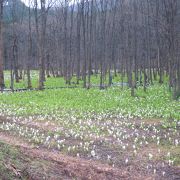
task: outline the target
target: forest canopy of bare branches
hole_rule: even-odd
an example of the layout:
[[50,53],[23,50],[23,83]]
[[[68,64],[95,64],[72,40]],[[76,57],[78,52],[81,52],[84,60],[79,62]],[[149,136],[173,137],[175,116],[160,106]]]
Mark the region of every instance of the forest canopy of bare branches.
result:
[[[11,88],[13,88],[14,77],[17,83],[22,76],[22,71],[24,71],[28,78],[28,88],[31,88],[31,70],[39,70],[39,89],[43,89],[46,76],[63,76],[66,82],[70,84],[73,76],[77,77],[77,85],[79,80],[83,80],[83,87],[91,88],[91,75],[100,73],[99,87],[103,89],[105,76],[109,73],[109,85],[111,82],[112,74],[116,76],[119,72],[122,76],[122,82],[124,76],[128,76],[128,83],[132,90],[131,94],[134,95],[134,90],[139,84],[144,86],[145,91],[148,84],[153,84],[154,79],[162,84],[167,76],[169,80],[169,89],[172,90],[174,99],[178,98],[180,94],[180,58],[179,54],[180,42],[180,2],[177,0],[120,0],[83,0],[79,1],[75,0],[70,1],[66,0],[46,1],[47,0],[37,1],[28,0],[29,7],[24,5],[20,0],[6,1],[1,0],[1,21],[0,31],[1,35],[0,72],[0,84],[1,88],[5,87],[3,76],[3,69],[11,70]],[[58,3],[58,7],[53,5]],[[3,17],[3,8],[5,12]]]

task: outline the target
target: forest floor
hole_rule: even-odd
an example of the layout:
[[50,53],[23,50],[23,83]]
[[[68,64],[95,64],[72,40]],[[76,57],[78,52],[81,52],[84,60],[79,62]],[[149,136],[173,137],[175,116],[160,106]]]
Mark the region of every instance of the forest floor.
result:
[[[88,90],[82,88],[68,89],[52,89],[41,91],[10,92],[0,93],[0,179],[6,180],[13,179],[45,179],[49,180],[60,179],[107,179],[111,180],[118,179],[142,179],[173,180],[180,179],[180,99],[174,102],[166,84],[160,85],[156,81],[153,85],[148,87],[146,92],[143,91],[143,87],[139,86],[135,92],[136,96],[131,98],[130,91],[127,87],[113,87],[103,90],[96,88],[92,88]],[[57,87],[64,84],[63,78],[49,78],[46,83],[46,87]],[[37,74],[35,71],[32,77],[33,88],[37,86]],[[16,88],[23,88],[27,86],[22,80],[19,84],[15,84]],[[93,84],[98,84],[99,78],[93,76],[92,80]],[[5,75],[6,84],[9,86],[9,74]],[[115,77],[114,82],[120,82],[120,77]]]
[[[119,146],[118,142],[113,143],[109,142],[109,147],[107,143],[101,143],[102,139],[97,139],[92,143],[97,146],[95,147],[97,155],[88,156],[85,152],[78,157],[73,153],[69,153],[64,151],[60,151],[54,146],[46,146],[45,144],[28,142],[26,138],[19,137],[16,132],[5,130],[0,130],[0,147],[1,151],[0,158],[0,173],[2,179],[47,179],[115,179],[165,179],[174,180],[180,178],[180,147],[171,145],[171,147],[167,142],[159,146],[153,142],[148,141],[149,143],[138,148],[135,156],[130,147],[134,145],[133,140],[127,138],[128,144],[125,151],[121,148]],[[49,122],[48,124],[32,120],[34,121],[17,121],[16,123],[27,128],[33,128],[41,132],[52,134],[58,128],[60,128],[57,124]],[[150,120],[134,120],[135,124],[134,125],[135,132],[143,131],[140,126],[143,121],[144,127],[157,126],[160,131],[161,124],[160,120],[156,119]],[[0,122],[4,124],[13,122],[13,119],[4,117],[0,117]],[[78,144],[78,139],[74,139],[69,136],[67,143]],[[128,134],[132,134],[132,129],[124,125],[122,127]],[[113,137],[102,137],[110,139],[105,142],[114,141]],[[171,159],[165,156],[170,152]],[[110,158],[106,159],[107,153]],[[169,137],[173,138],[173,133]],[[170,159],[175,161],[173,164]],[[166,134],[170,134],[169,130]],[[150,153],[153,157],[149,157]],[[96,156],[102,157],[98,159]],[[68,138],[60,136],[62,138]],[[113,161],[115,165],[112,165]],[[153,130],[152,132],[151,131],[153,137]]]

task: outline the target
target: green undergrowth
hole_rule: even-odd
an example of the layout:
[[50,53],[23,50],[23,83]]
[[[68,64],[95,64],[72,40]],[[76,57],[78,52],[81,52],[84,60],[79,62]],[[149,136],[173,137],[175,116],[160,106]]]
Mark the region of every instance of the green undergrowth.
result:
[[[176,147],[171,145],[165,144],[160,147],[160,148],[163,153],[167,155],[162,159],[168,162],[169,160],[173,161],[173,165],[178,166],[180,166],[180,146],[178,146]],[[170,154],[168,157],[167,154],[170,153]]]
[[0,178],[4,179],[13,180],[17,178],[16,174],[13,171],[11,167],[15,166],[15,168],[20,169],[24,168],[23,167],[23,163],[20,159],[21,155],[19,151],[13,147],[4,143],[0,141],[0,173],[1,177]]
[[[84,81],[80,80],[78,85],[76,84],[77,80],[76,76],[74,75],[71,79],[71,83],[70,85],[66,84],[64,78],[62,77],[53,77],[51,74],[51,77],[46,78],[45,85],[46,88],[60,87],[73,86],[77,86],[81,87],[83,86],[83,82]],[[111,74],[112,78],[112,83],[115,85],[122,82],[122,81],[126,84],[128,81],[127,75],[122,75],[121,73],[117,73],[116,75],[113,73]],[[22,80],[21,78],[17,84],[14,80],[14,89],[27,88],[27,75],[23,73],[22,78]],[[32,88],[37,88],[38,86],[39,72],[36,70],[32,70],[31,72],[31,76]],[[10,88],[11,78],[10,71],[6,71],[8,70],[4,71],[5,83],[6,88]],[[100,74],[94,74],[92,75],[91,76],[91,85],[96,85],[96,86],[100,84]],[[108,85],[109,83],[109,75],[107,72],[107,75],[103,78],[104,84],[104,85]],[[166,85],[168,82],[168,76],[165,76],[164,74],[163,81]],[[144,77],[142,73],[142,76],[141,81],[144,82]],[[159,76],[157,76],[156,83],[158,82],[159,78]],[[133,79],[135,79],[135,75],[133,72]],[[139,83],[140,82],[136,83],[139,84]]]
[[84,118],[86,113],[91,116],[98,115],[103,115],[105,114],[111,116],[118,115],[124,117],[132,118],[136,117],[143,118],[160,118],[168,120],[173,120],[177,121],[180,120],[180,101],[172,101],[170,93],[164,85],[156,85],[148,87],[146,94],[141,86],[136,92],[136,97],[131,97],[130,90],[126,88],[122,90],[120,87],[112,87],[105,90],[101,90],[94,88],[87,90],[82,88],[72,89],[58,89],[39,91],[31,91],[12,93],[6,93],[0,94],[0,112],[6,114],[11,114],[19,116],[36,115],[54,115],[58,114],[63,116],[67,114]]

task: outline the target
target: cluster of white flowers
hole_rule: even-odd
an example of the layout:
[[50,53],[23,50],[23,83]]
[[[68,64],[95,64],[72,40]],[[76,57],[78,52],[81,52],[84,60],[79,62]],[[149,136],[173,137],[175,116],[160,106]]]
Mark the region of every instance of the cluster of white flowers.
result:
[[[20,104],[9,104],[4,102],[0,102],[0,116],[7,116],[6,120],[0,124],[0,130],[8,132],[26,139],[30,142],[70,154],[79,157],[87,156],[95,159],[106,159],[108,163],[115,166],[119,158],[115,156],[122,156],[123,163],[129,165],[134,158],[138,157],[142,149],[148,147],[153,143],[157,148],[156,152],[147,152],[146,157],[149,163],[155,159],[156,153],[159,155],[162,153],[161,148],[165,142],[176,148],[180,145],[179,141],[180,137],[180,134],[177,128],[171,128],[165,129],[161,128],[163,124],[161,123],[157,123],[147,122],[142,120],[143,117],[153,117],[162,116],[165,110],[162,108],[152,108],[150,103],[147,107],[142,108],[142,104],[137,107],[123,107],[124,100],[122,106],[115,109],[112,108],[112,112],[109,110],[105,110],[97,113],[95,109],[91,110],[83,111],[75,109],[61,109],[55,102],[53,107],[46,106],[44,105],[39,108],[33,100],[24,106]],[[115,103],[122,100],[125,97],[124,92],[118,96],[113,96],[106,94],[105,99],[111,99]],[[172,165],[174,162],[173,158],[170,152],[164,155],[167,160],[167,164]],[[101,152],[99,149],[104,146],[108,148],[107,152]],[[114,153],[110,151],[115,147],[118,153],[112,154]],[[135,98],[134,101],[138,103],[144,103]],[[147,101],[151,102],[153,100],[147,97]],[[154,173],[156,173],[156,168],[154,168]],[[32,107],[32,112],[28,113],[31,109]],[[7,94],[2,96],[9,96]]]

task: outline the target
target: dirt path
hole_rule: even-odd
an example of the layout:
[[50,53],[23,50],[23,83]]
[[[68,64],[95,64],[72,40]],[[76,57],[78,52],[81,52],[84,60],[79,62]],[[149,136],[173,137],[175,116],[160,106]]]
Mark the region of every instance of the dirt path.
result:
[[[0,131],[0,142],[3,142],[18,150],[21,154],[17,156],[17,159],[20,159],[22,165],[24,165],[19,168],[23,176],[36,180],[41,179],[56,180],[63,179],[90,179],[94,180],[98,179],[107,180],[105,179],[113,180],[126,179],[131,180],[152,179],[163,180],[165,179],[170,180],[174,180],[180,178],[180,168],[166,165],[166,166],[162,168],[162,163],[165,163],[158,157],[154,162],[148,163],[149,169],[147,169],[147,154],[150,153],[155,157],[158,156],[156,145],[152,143],[145,147],[141,149],[141,151],[137,153],[136,158],[132,159],[131,163],[125,164],[123,159],[120,157],[124,157],[123,154],[118,154],[118,146],[108,147],[97,144],[96,150],[98,150],[101,155],[104,155],[105,159],[107,154],[113,154],[113,156],[118,163],[119,164],[115,164],[116,169],[106,163],[110,163],[107,159],[103,160],[95,160],[92,157],[91,160],[83,159],[86,156],[81,156],[81,158],[69,156],[64,153],[60,152],[57,148],[47,146],[39,144],[33,144],[34,141],[29,141],[29,140],[18,135],[19,130],[15,133],[12,132],[15,131],[10,129],[7,131]],[[29,121],[25,119],[21,119],[14,122],[14,119],[3,117],[0,116],[0,124],[7,122],[11,124],[14,123],[22,127],[26,127],[36,129],[43,132],[43,133],[48,134],[49,132],[54,133],[59,126],[56,126],[53,122],[43,123],[36,120]],[[126,158],[132,153],[129,149],[128,151],[123,152]],[[150,122],[145,122],[148,124],[153,123],[153,126],[160,124],[155,121]],[[138,129],[142,122],[138,121],[135,125],[137,126],[136,128]],[[70,138],[70,143],[75,144],[74,139]],[[162,176],[162,172],[166,172],[166,176]],[[11,154],[8,154],[10,160],[12,159]],[[19,167],[18,163],[15,163],[15,166]],[[156,173],[153,173],[155,167]],[[132,132],[128,129],[127,129],[129,133]],[[69,142],[67,139],[65,143]],[[0,166],[1,164],[1,157],[0,159]],[[1,174],[1,167],[0,169],[0,176]],[[6,177],[1,179],[8,179]]]
[[141,176],[138,172],[130,173],[125,169],[121,169],[113,168],[108,165],[93,161],[76,158],[65,155],[57,152],[53,152],[46,149],[36,149],[33,145],[29,144],[18,138],[9,135],[5,133],[0,132],[0,141],[18,148],[22,154],[22,156],[25,160],[28,159],[28,161],[25,165],[24,169],[28,175],[29,179],[53,179],[51,180],[58,179],[92,179],[94,180],[99,179],[103,180],[110,179],[108,180],[131,179],[154,179],[154,176]]

